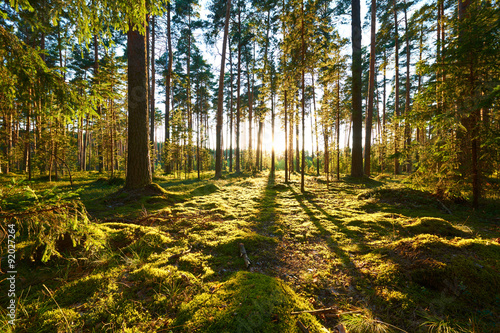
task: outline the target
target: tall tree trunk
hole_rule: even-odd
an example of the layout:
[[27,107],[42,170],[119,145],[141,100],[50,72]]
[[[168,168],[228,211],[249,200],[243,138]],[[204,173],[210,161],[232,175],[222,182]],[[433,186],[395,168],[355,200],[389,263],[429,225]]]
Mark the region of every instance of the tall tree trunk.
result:
[[[284,74],[284,88],[285,86],[284,95],[284,115],[285,147],[285,154],[284,158],[285,158],[284,164],[285,172],[285,183],[288,183],[289,178],[288,175],[289,166],[288,161],[288,145],[287,141],[288,137],[288,124],[287,120],[288,114],[287,106],[288,108],[287,93],[287,86],[286,88],[287,80],[286,71]],[[282,21],[282,31],[283,37],[285,40],[286,34],[285,21]],[[286,52],[284,49],[282,53],[283,59],[283,64],[286,65],[287,60],[286,56]],[[284,13],[286,13],[285,0],[282,0],[282,9]]]
[[[150,101],[150,140],[152,147],[155,147],[155,16],[152,16],[151,21],[151,66],[151,78]],[[154,175],[155,163],[155,148],[153,148],[151,166],[151,174]]]
[[[400,116],[399,105],[399,47],[398,24],[398,18],[397,13],[396,0],[394,0],[393,11],[394,15],[395,29],[395,116],[398,117]],[[399,169],[400,169],[398,156],[399,152],[398,141],[398,136],[399,120],[395,119],[394,122],[394,174],[396,175],[400,173]]]
[[[274,177],[276,168],[275,165],[275,120],[274,99],[274,94],[271,92],[271,124],[272,130],[271,128],[272,134],[272,141],[271,162],[271,173],[272,177]],[[271,87],[273,86],[272,82],[273,78],[271,73]],[[273,87],[271,90],[272,91]]]
[[[98,172],[101,173],[103,172],[104,159],[103,158],[103,149],[102,145],[103,139],[103,133],[101,121],[102,115],[102,108],[99,102],[97,105],[97,113],[99,116],[99,123],[98,130],[99,136],[97,145],[98,145],[97,149],[98,155]],[[94,43],[94,70],[95,84],[99,84],[98,78],[99,72],[99,62],[98,45],[98,41],[97,36],[95,33],[93,37]],[[55,161],[55,162],[57,166],[57,161]]]
[[222,140],[223,106],[223,99],[224,77],[225,61],[227,44],[229,23],[230,12],[231,6],[231,0],[227,0],[226,8],[226,12],[224,32],[222,53],[221,62],[221,67],[219,81],[218,100],[217,111],[216,120],[217,118],[216,127],[216,150],[215,173],[215,178],[217,179],[222,177]]
[[353,142],[352,154],[351,175],[354,177],[359,177],[363,176],[362,135],[362,102],[361,91],[362,87],[361,72],[362,59],[361,48],[361,34],[360,11],[360,0],[352,0],[352,108],[353,136],[352,134]]
[[294,170],[293,155],[293,139],[294,117],[293,110],[291,110],[291,112],[289,116],[289,143],[289,180],[291,180],[291,176]]
[[371,142],[372,120],[374,100],[375,71],[375,60],[376,26],[376,0],[371,0],[371,37],[370,52],[369,75],[368,100],[365,131],[365,150],[364,152],[365,156],[364,173],[368,176],[370,176],[371,170]]
[[171,172],[170,149],[171,149],[170,138],[170,107],[171,81],[172,69],[173,55],[171,39],[171,21],[170,17],[171,11],[171,4],[172,3],[168,2],[167,7],[167,37],[168,59],[168,65],[165,87],[166,92],[165,103],[165,154],[168,156],[165,159],[165,166],[164,164],[165,173],[168,174]]
[[248,158],[248,162],[247,164],[249,169],[251,169],[251,162],[253,159],[252,135],[252,131],[253,111],[253,83],[251,79],[250,68],[250,60],[247,59],[247,84],[249,111],[248,117],[249,127],[248,125],[249,131],[249,139],[248,150],[249,154]]
[[[312,73],[312,77],[313,97],[313,103],[314,123],[314,135],[316,142],[316,158],[317,172],[317,176],[321,175],[320,174],[320,166],[319,151],[319,147],[318,126],[317,115],[316,106],[315,91],[314,70]],[[311,129],[313,127],[312,123],[311,125]]]
[[386,141],[386,83],[387,65],[387,61],[386,50],[384,47],[384,58],[383,63],[384,61],[383,70],[383,102],[382,109],[383,113],[382,120],[382,151],[381,168],[381,172],[384,172],[385,159]]
[[229,139],[230,143],[229,152],[229,172],[233,172],[233,131],[234,133],[233,123],[233,71],[232,57],[231,48],[231,41],[229,41],[229,51],[230,73],[230,124],[229,128],[230,127],[229,131],[230,131]]
[[301,192],[305,192],[305,50],[304,25],[305,14],[304,11],[304,0],[302,0],[301,9],[301,65],[302,69],[301,74],[301,86],[302,92],[301,90],[302,104],[302,145],[301,168]]
[[238,59],[237,72],[237,94],[236,127],[236,172],[239,173],[241,172],[240,149],[240,132],[241,110],[241,101],[240,97],[241,79],[241,10],[238,2],[238,46],[237,55]]
[[284,95],[284,121],[285,141],[285,183],[288,183],[288,171],[289,167],[288,160],[288,140],[287,142],[288,136],[288,124],[287,119],[288,113],[287,106],[287,91],[285,88]]
[[188,44],[187,67],[187,96],[188,130],[188,158],[187,162],[188,168],[188,172],[192,172],[193,158],[192,154],[193,150],[193,128],[192,124],[193,122],[193,118],[191,104],[191,91],[190,76],[191,44],[191,7],[189,4],[188,25]]
[[406,82],[405,107],[405,126],[404,130],[405,136],[405,151],[407,156],[406,167],[406,171],[411,174],[412,168],[411,155],[410,151],[411,143],[411,132],[409,116],[410,110],[410,53],[409,36],[407,15],[406,0],[405,0],[404,13],[405,24],[406,46]]
[[127,36],[128,40],[128,146],[127,169],[125,188],[130,189],[143,187],[152,183],[151,166],[148,132],[148,96],[147,73],[146,43],[145,36],[141,34],[130,24]]
[[201,97],[200,99],[200,108],[198,113],[197,114],[197,135],[196,152],[197,170],[198,180],[201,180],[200,167],[200,133],[200,116],[202,113],[202,108],[203,102]]
[[260,166],[262,162],[261,157],[261,151],[262,145],[261,147],[262,142],[263,126],[263,119],[260,118],[263,116],[259,115],[258,122],[258,126],[257,143],[256,162],[256,170],[260,170]]
[[337,157],[336,161],[337,163],[336,172],[336,176],[337,180],[340,180],[340,71],[337,77],[336,89],[337,91],[337,103],[336,107],[337,111],[336,120],[336,149]]
[[300,154],[299,137],[300,133],[299,128],[299,116],[298,95],[298,90],[297,93],[297,100],[295,118],[295,170],[299,175],[300,173]]

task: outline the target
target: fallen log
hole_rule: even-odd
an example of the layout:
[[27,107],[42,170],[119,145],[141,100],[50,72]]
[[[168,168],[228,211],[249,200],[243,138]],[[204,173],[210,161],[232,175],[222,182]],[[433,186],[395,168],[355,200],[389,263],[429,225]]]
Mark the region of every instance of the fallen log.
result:
[[239,244],[240,250],[240,257],[244,257],[243,258],[245,262],[246,268],[247,268],[251,265],[251,261],[249,259],[247,254],[243,243],[241,243]]

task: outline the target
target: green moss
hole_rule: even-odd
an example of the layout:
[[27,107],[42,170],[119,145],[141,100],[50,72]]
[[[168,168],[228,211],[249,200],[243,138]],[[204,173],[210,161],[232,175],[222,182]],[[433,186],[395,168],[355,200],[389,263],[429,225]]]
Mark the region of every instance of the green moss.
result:
[[[297,317],[290,315],[291,311],[309,309],[309,304],[296,295],[289,287],[280,280],[260,274],[244,272],[239,272],[225,283],[213,285],[208,291],[195,297],[192,301],[181,307],[179,315],[173,325],[173,330],[187,332],[197,331],[208,332],[299,332],[296,323]],[[304,314],[298,317],[310,328],[311,332],[318,332],[321,326],[312,316]],[[182,330],[174,327],[182,325]]]
[[467,233],[454,226],[449,222],[445,220],[440,218],[426,217],[422,217],[417,219],[417,221],[411,224],[403,226],[405,229],[414,234],[429,234],[441,236],[446,237],[464,237],[468,235]]
[[202,196],[207,195],[220,191],[220,188],[216,185],[212,183],[208,183],[210,184],[203,185],[191,191],[191,196]]

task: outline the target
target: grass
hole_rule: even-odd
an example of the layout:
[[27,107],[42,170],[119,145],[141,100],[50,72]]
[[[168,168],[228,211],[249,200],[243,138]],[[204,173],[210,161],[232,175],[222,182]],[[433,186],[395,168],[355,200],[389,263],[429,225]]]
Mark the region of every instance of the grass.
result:
[[[278,172],[274,179],[265,175],[229,175],[220,181],[208,178],[179,180],[160,175],[154,179],[159,187],[141,195],[119,191],[124,179],[105,179],[96,174],[74,176],[76,190],[90,215],[93,232],[99,239],[99,247],[78,247],[44,263],[26,258],[18,262],[17,317],[16,332],[39,332],[298,332],[297,319],[308,326],[311,332],[326,332],[341,323],[351,332],[500,332],[500,224],[497,213],[498,202],[489,201],[480,211],[474,211],[462,203],[438,201],[432,194],[409,186],[405,178],[388,176],[360,180],[347,177],[327,185],[323,177],[306,177],[306,193],[301,193],[297,178],[284,185],[283,174]],[[289,312],[331,306],[350,314],[335,316],[302,314],[296,317]],[[71,188],[64,180],[52,184],[42,181],[31,182],[28,186],[39,192],[55,186],[63,192]],[[252,265],[248,270],[239,254],[239,243],[244,244]],[[0,311],[1,330],[8,331],[4,306]],[[2,178],[0,182],[4,188],[10,179]],[[2,305],[7,301],[5,293],[0,295]]]

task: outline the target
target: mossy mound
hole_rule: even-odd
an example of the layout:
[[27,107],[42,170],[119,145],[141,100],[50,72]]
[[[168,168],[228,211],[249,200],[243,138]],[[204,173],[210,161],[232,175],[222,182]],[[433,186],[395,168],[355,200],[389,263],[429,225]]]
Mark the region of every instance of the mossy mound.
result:
[[436,207],[437,201],[428,193],[404,187],[400,187],[396,188],[392,187],[379,187],[377,188],[371,189],[357,196],[357,200],[364,200],[372,198],[380,202],[400,207],[414,208],[431,207]]
[[430,234],[445,237],[465,237],[469,235],[468,233],[454,226],[447,221],[439,218],[425,217],[421,217],[416,222],[405,226],[405,229],[409,231],[414,234]]
[[191,196],[202,196],[207,195],[220,191],[220,189],[217,185],[210,183],[199,187],[198,187],[191,191]]
[[280,183],[278,184],[276,184],[272,186],[273,191],[274,190],[281,191],[286,191],[290,189],[286,184]]
[[496,260],[485,254],[493,252],[500,253],[500,246],[491,242],[477,239],[472,240],[457,238],[449,240],[434,235],[424,234],[411,239],[404,239],[395,243],[393,247],[396,261],[400,266],[403,273],[420,286],[441,294],[445,294],[456,299],[455,306],[465,310],[464,303],[477,309],[488,309],[498,302],[498,290],[500,290],[500,276],[497,268],[493,265]]
[[308,314],[302,314],[296,317],[289,314],[293,311],[310,309],[310,305],[295,294],[293,290],[282,281],[278,279],[255,273],[243,272],[238,272],[231,279],[224,283],[212,285],[208,291],[197,296],[190,302],[182,306],[176,320],[172,326],[173,331],[178,332],[246,332],[300,332],[295,322],[299,319],[309,328],[310,332],[320,332],[321,326],[315,318]]

